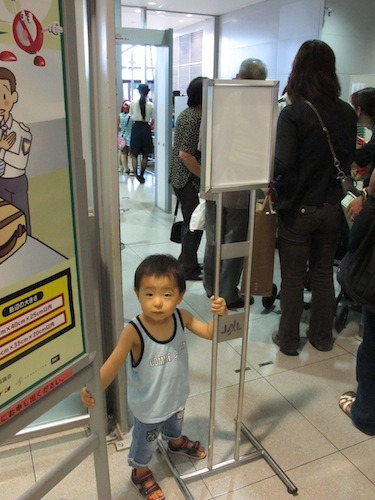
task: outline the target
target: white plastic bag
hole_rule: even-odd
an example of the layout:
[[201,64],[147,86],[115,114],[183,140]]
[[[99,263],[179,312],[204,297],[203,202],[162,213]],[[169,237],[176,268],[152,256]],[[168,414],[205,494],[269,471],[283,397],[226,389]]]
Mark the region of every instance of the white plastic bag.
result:
[[199,198],[199,203],[193,212],[191,218],[189,226],[190,231],[201,230],[205,229],[204,228],[205,218],[205,200],[201,198]]

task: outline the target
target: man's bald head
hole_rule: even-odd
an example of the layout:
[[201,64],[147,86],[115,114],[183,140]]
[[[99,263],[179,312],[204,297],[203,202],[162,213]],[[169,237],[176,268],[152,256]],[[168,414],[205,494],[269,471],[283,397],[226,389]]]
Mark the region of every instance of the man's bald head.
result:
[[259,59],[252,58],[248,58],[243,61],[240,66],[239,71],[237,75],[237,79],[246,79],[265,80],[267,76],[268,72],[266,65]]

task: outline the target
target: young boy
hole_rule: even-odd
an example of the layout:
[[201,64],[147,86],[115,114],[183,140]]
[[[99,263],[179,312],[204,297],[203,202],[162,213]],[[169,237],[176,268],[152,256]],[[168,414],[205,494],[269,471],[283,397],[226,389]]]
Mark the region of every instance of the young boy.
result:
[[[193,459],[203,459],[207,455],[199,441],[193,441],[181,434],[185,404],[189,393],[188,358],[185,327],[195,334],[203,338],[212,339],[213,329],[213,321],[207,324],[199,320],[187,311],[177,309],[184,296],[186,285],[182,265],[171,255],[151,255],[140,264],[135,273],[134,288],[143,311],[123,329],[115,349],[100,370],[101,382],[104,390],[113,380],[130,352],[130,358],[127,364],[128,392],[128,404],[134,416],[133,438],[127,461],[132,468],[132,481],[147,500],[161,500],[165,498],[161,489],[155,480],[148,466],[156,447],[159,433],[169,441],[169,452],[183,454]],[[228,314],[224,298],[212,298],[212,313],[222,315]],[[86,407],[93,408],[95,401],[85,388],[82,391],[82,401]]]

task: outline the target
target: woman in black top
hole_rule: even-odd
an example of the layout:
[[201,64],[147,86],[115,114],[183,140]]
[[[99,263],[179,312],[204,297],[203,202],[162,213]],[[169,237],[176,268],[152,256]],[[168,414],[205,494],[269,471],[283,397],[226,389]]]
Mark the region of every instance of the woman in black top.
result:
[[295,58],[286,88],[291,103],[280,112],[277,128],[274,173],[275,186],[278,196],[276,206],[279,216],[278,240],[281,268],[281,318],[278,332],[273,335],[273,340],[284,354],[297,356],[300,340],[300,320],[303,309],[303,296],[307,265],[310,271],[312,296],[309,328],[307,334],[310,343],[318,350],[327,351],[333,348],[332,326],[335,309],[335,298],[333,282],[333,266],[335,250],[339,241],[343,214],[339,203],[343,197],[340,182],[336,179],[337,171],[333,164],[333,158],[325,135],[315,113],[304,100],[310,101],[318,111],[329,132],[336,155],[340,161],[342,170],[349,175],[355,151],[357,118],[351,106],[339,99],[341,89],[335,69],[335,57],[331,47],[319,40],[311,40],[302,44]]

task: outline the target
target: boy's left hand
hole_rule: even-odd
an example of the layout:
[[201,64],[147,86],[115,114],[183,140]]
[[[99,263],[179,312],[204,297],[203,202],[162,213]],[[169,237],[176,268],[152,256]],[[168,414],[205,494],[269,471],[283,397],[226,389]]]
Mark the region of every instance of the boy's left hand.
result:
[[211,296],[210,299],[212,301],[211,310],[213,314],[217,314],[221,316],[227,314],[227,308],[225,299],[221,297],[216,298],[213,296]]

